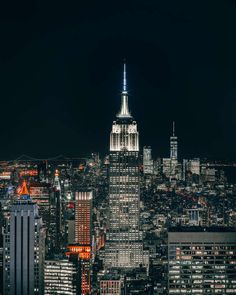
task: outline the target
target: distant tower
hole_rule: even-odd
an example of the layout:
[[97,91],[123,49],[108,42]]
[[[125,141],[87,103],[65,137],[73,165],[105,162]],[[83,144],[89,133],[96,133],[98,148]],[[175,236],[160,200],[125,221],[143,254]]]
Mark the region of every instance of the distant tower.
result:
[[173,133],[171,137],[170,138],[170,158],[174,160],[177,160],[178,158],[178,143],[177,139],[178,140],[177,136],[175,136],[175,122],[173,122]]
[[150,146],[148,147],[145,146],[143,149],[143,173],[146,174],[153,174],[154,166],[154,164],[152,158],[152,150]]
[[109,215],[107,237],[105,248],[105,269],[130,269],[138,267],[140,264],[144,264],[142,234],[139,227],[140,211],[139,213],[140,201],[139,158],[139,133],[137,129],[137,124],[129,112],[128,103],[128,97],[126,77],[126,66],[124,63],[123,82],[123,89],[121,95],[121,107],[120,111],[117,115],[117,119],[113,122],[112,129],[110,136],[110,153],[109,188]]
[[27,188],[25,180],[22,185],[20,199],[11,206],[10,214],[10,218],[6,228],[4,243],[4,295],[30,295],[34,294],[39,295],[43,295],[43,279],[44,257],[45,250],[44,246],[45,238],[45,232],[42,223],[42,219],[39,217],[37,204],[32,202]]

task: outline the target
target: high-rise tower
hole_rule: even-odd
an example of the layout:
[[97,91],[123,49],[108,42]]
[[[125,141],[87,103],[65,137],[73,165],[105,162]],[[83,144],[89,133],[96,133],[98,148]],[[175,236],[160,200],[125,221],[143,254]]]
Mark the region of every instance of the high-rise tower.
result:
[[178,138],[175,134],[175,122],[173,122],[173,133],[171,137],[170,135],[170,158],[176,160],[177,160],[178,156]]
[[44,247],[45,237],[45,232],[43,226],[42,219],[39,217],[37,204],[31,201],[26,185],[24,180],[22,187],[20,199],[11,206],[10,218],[7,224],[4,240],[4,295],[29,295],[34,294],[39,295],[43,295],[43,274],[45,246]]
[[93,197],[93,192],[90,190],[81,190],[75,193],[75,245],[68,245],[68,250],[67,255],[71,256],[77,255],[80,261],[81,283],[81,289],[80,294],[83,295],[91,294],[91,269],[92,247],[92,219]]
[[109,228],[107,234],[107,239],[105,249],[105,268],[108,269],[114,268],[123,269],[139,267],[139,265],[144,263],[143,256],[143,251],[142,234],[139,228],[140,195],[139,174],[139,135],[136,122],[131,115],[128,105],[128,96],[126,78],[126,66],[124,63],[123,82],[123,89],[121,95],[121,108],[116,119],[113,123],[110,138],[110,159],[109,182]]
[[92,239],[91,240],[92,233],[91,229],[92,225],[92,205],[93,199],[91,190],[87,190],[89,191],[82,191],[76,192],[75,197],[76,202],[75,203],[75,242],[76,244],[85,245],[91,245]]

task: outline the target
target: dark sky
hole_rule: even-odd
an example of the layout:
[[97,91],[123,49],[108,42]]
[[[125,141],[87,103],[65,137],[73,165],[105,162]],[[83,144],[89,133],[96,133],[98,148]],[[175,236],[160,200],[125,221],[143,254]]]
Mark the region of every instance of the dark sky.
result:
[[123,1],[77,1],[73,4],[68,1],[39,1],[20,1],[16,4],[8,1],[1,7],[0,44],[0,100],[1,104],[0,125],[1,138],[0,151],[0,159],[13,159],[24,153],[37,157],[48,157],[63,154],[69,156],[82,156],[94,151],[104,153],[108,151],[111,126],[120,105],[122,63],[124,56],[127,61],[129,99],[131,111],[138,123],[142,145],[151,145],[155,157],[168,155],[172,120],[175,120],[181,156],[194,157],[236,158],[236,16],[236,1],[143,0]]

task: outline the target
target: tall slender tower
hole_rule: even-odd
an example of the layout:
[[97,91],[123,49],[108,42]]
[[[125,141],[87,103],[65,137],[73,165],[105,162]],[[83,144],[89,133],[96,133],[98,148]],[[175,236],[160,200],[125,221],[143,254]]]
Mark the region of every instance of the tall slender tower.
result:
[[177,141],[178,139],[176,135],[175,134],[175,122],[173,122],[173,132],[171,137],[170,135],[170,158],[176,160],[177,160],[178,156],[178,141]]
[[142,234],[139,229],[140,205],[139,163],[139,135],[136,122],[131,115],[128,105],[128,96],[126,78],[126,66],[124,63],[123,82],[123,89],[121,95],[121,108],[116,119],[113,123],[110,138],[110,159],[109,182],[109,220],[106,245],[105,248],[105,269],[123,269],[139,267],[140,264],[143,264],[143,251]]
[[63,226],[62,222],[63,222],[62,218],[63,214],[63,203],[61,195],[61,187],[59,175],[59,171],[57,170],[56,169],[54,176],[53,191],[50,196],[50,205],[49,203],[50,212],[49,216],[50,224],[48,228],[48,236],[49,254],[59,254],[61,253],[61,249],[63,232]]

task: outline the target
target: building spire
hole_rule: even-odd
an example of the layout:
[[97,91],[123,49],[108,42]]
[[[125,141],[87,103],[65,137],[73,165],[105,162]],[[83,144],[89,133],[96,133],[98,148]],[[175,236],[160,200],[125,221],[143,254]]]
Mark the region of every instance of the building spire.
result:
[[126,72],[126,64],[124,60],[123,74],[123,88],[122,93],[127,93],[127,87]]
[[20,188],[19,193],[20,199],[24,200],[28,200],[30,199],[29,192],[27,186],[26,180],[23,180],[22,184]]
[[126,70],[126,63],[124,60],[123,71],[123,84],[121,96],[121,107],[120,111],[117,115],[118,118],[130,118],[132,117],[129,111],[128,102],[128,94],[127,87]]
[[173,128],[172,126],[173,130],[173,137],[175,137],[175,121],[173,121]]

